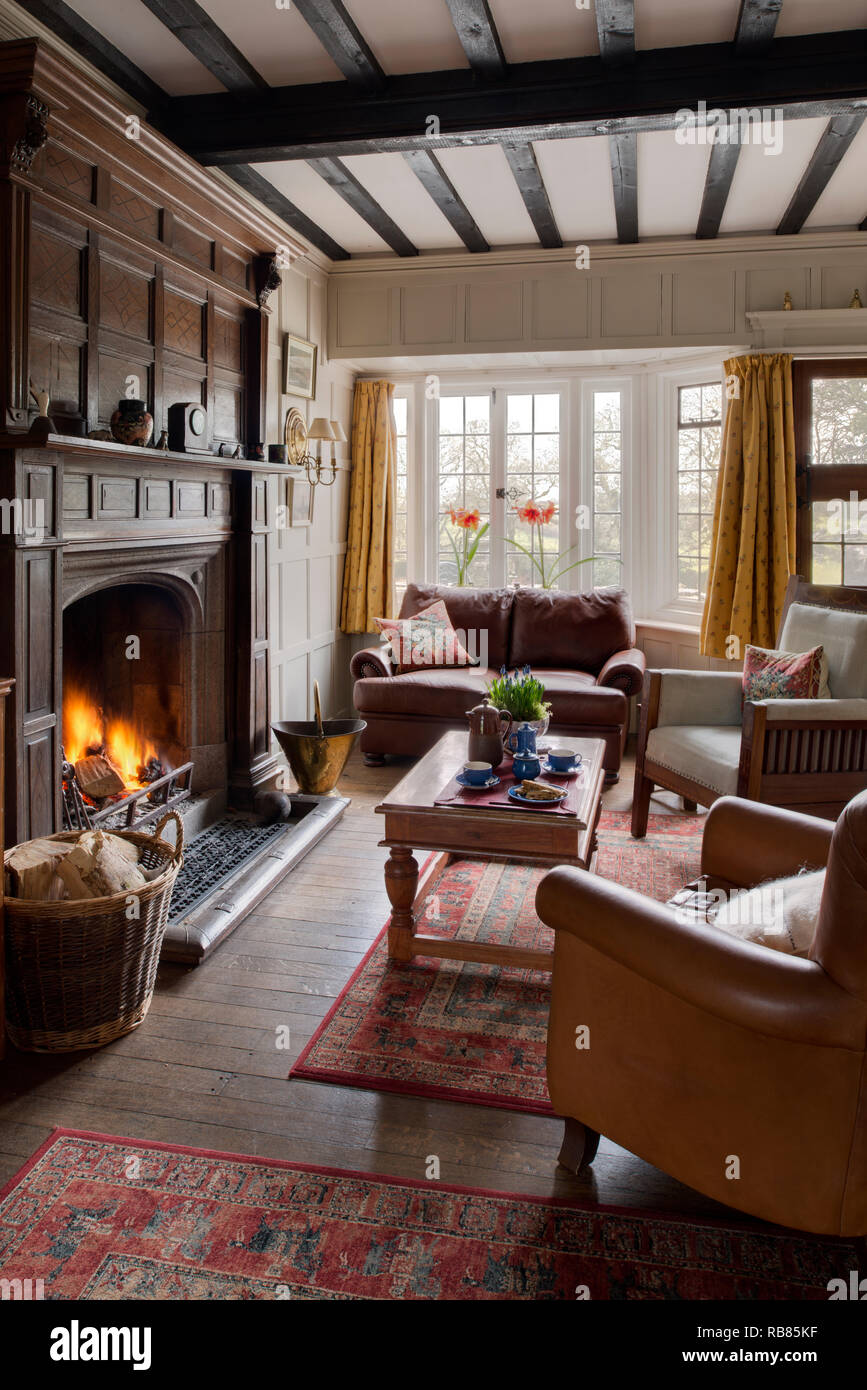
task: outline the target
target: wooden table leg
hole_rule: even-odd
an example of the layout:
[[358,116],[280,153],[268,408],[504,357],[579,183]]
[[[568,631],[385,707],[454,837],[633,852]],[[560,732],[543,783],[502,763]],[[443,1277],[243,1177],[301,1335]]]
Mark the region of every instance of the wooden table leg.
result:
[[419,872],[419,865],[410,848],[392,847],[385,865],[385,883],[392,910],[388,939],[389,957],[399,961],[411,961],[414,955],[413,942],[416,924],[413,907],[417,892]]

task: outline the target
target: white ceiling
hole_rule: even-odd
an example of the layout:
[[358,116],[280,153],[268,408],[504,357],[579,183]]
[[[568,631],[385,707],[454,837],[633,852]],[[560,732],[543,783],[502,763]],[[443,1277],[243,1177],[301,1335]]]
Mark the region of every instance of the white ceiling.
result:
[[[278,9],[277,0],[199,0],[205,10],[271,86],[342,80],[342,74],[293,3]],[[445,0],[344,0],[346,7],[387,75],[469,66]],[[608,139],[603,137],[536,142],[534,151],[564,244],[614,239],[616,231]],[[694,235],[708,170],[709,147],[678,145],[672,132],[657,132],[638,136],[639,237]],[[221,91],[221,83],[137,0],[68,0],[72,7],[172,96]],[[720,230],[724,233],[773,231],[784,213],[825,128],[825,120],[789,121],[781,154],[773,157],[754,145],[742,148]],[[446,148],[437,152],[443,167],[491,248],[539,245],[538,237],[500,145]],[[594,9],[579,9],[573,0],[488,0],[507,61],[516,62],[596,54],[599,50]],[[420,251],[459,250],[464,244],[404,159],[396,154],[346,156],[343,162]],[[378,233],[305,161],[259,164],[256,170],[344,249],[355,256],[393,255]],[[635,0],[635,42],[638,49],[730,41],[736,32],[741,0]],[[805,223],[808,228],[855,228],[867,214],[867,129],[864,125]],[[777,36],[867,27],[867,0],[783,0]]]

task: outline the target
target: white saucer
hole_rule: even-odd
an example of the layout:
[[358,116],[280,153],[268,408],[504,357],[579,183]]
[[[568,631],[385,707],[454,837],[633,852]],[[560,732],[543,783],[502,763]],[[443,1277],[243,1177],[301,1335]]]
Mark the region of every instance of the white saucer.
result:
[[547,774],[556,777],[572,778],[579,775],[582,769],[583,763],[578,764],[566,771],[553,768],[546,758],[542,766],[542,771]]

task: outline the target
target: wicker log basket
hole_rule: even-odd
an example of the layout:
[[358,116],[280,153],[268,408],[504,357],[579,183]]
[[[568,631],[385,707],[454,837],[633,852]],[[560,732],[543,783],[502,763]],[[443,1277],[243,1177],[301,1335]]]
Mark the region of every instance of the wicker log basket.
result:
[[[156,824],[153,834],[131,831],[111,832],[137,845],[142,866],[152,869],[164,866],[164,872],[140,889],[99,898],[74,901],[38,902],[6,897],[7,1032],[12,1042],[22,1050],[54,1053],[103,1046],[140,1025],[150,1007],[174,883],[183,861],[183,825],[176,811],[168,811]],[[175,847],[161,837],[168,820],[176,822],[177,838]],[[63,832],[49,838],[66,842],[78,839],[78,832]],[[128,915],[132,896],[138,899],[138,917]]]

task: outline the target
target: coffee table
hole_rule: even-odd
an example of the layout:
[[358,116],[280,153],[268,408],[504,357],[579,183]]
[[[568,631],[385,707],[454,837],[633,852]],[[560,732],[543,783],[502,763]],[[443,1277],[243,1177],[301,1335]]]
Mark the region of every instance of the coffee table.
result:
[[[583,795],[577,819],[538,809],[474,807],[470,798],[460,805],[437,806],[433,803],[466,758],[467,734],[463,731],[447,732],[374,809],[384,816],[384,837],[380,844],[391,849],[385,868],[385,883],[392,909],[388,940],[390,958],[406,962],[419,955],[540,969],[552,969],[552,951],[449,939],[418,932],[418,920],[434,884],[449,862],[457,858],[549,865],[568,864],[589,870],[596,850],[596,832],[601,805],[604,744],[601,740],[569,738],[569,744],[582,754],[584,768],[581,784]],[[441,851],[428,863],[421,878],[414,850]]]

